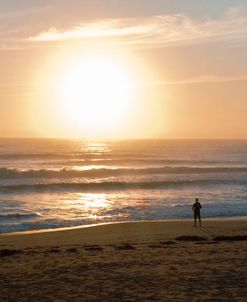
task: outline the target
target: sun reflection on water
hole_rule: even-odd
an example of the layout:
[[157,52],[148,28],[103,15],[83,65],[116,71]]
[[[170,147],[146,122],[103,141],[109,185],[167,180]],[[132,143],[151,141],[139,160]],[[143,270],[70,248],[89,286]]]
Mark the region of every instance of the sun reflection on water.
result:
[[73,210],[74,215],[77,216],[85,217],[88,219],[99,219],[106,218],[109,216],[104,214],[105,211],[111,209],[113,205],[112,206],[112,201],[110,201],[107,194],[103,193],[76,193],[71,199],[66,202],[70,205],[68,205],[68,209]]
[[98,170],[103,169],[114,169],[114,168],[104,165],[89,165],[85,166],[73,166],[72,168],[73,170],[82,171]]
[[83,149],[84,153],[85,151],[91,154],[102,154],[112,151],[106,143],[97,142],[91,143],[93,142],[88,142],[90,143],[83,144]]

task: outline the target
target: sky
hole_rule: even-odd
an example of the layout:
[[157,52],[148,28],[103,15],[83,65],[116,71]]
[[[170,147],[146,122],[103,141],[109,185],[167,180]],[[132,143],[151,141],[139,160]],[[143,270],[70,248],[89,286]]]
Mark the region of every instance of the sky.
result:
[[129,138],[223,138],[247,139],[247,2],[238,0],[72,0],[0,0],[0,137]]

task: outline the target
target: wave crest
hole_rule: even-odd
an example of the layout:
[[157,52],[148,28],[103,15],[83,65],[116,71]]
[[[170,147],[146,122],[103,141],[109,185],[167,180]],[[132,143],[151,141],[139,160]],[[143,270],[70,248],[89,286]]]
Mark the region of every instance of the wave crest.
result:
[[247,173],[247,167],[156,167],[152,167],[150,168],[93,168],[86,170],[67,169],[65,168],[58,170],[41,169],[37,170],[27,170],[23,171],[15,169],[4,168],[0,168],[0,179],[25,178],[53,178],[80,177],[98,177],[117,176],[134,175],[138,175],[171,174],[195,174],[218,173]]
[[41,214],[37,213],[9,213],[7,214],[0,214],[0,220],[19,219],[33,219],[41,216]]
[[[105,182],[85,182],[73,183],[69,182],[42,184],[28,184],[8,185],[0,186],[0,192],[4,193],[23,192],[31,192],[29,193],[38,192],[72,192],[76,191],[93,192],[103,191],[126,190],[137,190],[141,189],[145,190],[154,189],[163,189],[171,187],[192,186],[226,184],[231,184],[235,182],[233,180],[221,179],[204,179],[202,180],[185,180],[163,181],[137,182],[123,182],[119,181]],[[247,180],[243,180],[236,182],[239,184],[247,185]]]

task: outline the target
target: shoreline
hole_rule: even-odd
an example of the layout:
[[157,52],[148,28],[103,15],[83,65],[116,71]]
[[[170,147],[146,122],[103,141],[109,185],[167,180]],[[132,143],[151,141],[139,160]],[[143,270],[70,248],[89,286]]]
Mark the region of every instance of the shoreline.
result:
[[[82,225],[66,227],[56,228],[51,228],[35,230],[18,231],[12,232],[8,232],[0,233],[0,238],[6,236],[14,236],[19,235],[47,233],[54,232],[59,232],[71,230],[84,229],[107,225],[113,225],[129,223],[158,222],[190,222],[193,224],[194,219],[190,218],[185,218],[187,219],[173,219],[151,220],[139,220],[133,221],[135,220],[125,221],[107,222],[92,224]],[[236,216],[232,217],[218,217],[202,218],[202,224],[205,220],[205,222],[210,221],[236,221],[243,220],[243,221],[247,220],[247,216]]]
[[194,223],[192,219],[188,220],[170,220],[148,221],[135,221],[125,222],[107,223],[92,225],[72,227],[56,229],[10,233],[0,234],[0,246],[16,248],[23,248],[39,246],[52,246],[57,245],[61,246],[83,244],[114,244],[128,241],[135,242],[159,240],[165,239],[172,240],[176,237],[185,235],[202,236],[209,238],[224,235],[232,235],[237,232],[240,234],[247,234],[247,220],[245,216],[244,218],[219,219],[211,218],[202,220],[202,227],[194,227]]

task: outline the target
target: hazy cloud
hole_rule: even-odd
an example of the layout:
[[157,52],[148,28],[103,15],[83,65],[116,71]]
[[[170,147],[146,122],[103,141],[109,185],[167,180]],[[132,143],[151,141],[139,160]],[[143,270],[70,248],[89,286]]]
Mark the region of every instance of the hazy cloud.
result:
[[114,37],[135,36],[144,35],[155,30],[155,25],[150,23],[139,23],[132,19],[110,19],[97,22],[74,27],[73,28],[63,32],[59,32],[56,28],[50,28],[47,32],[43,32],[34,37],[29,38],[32,41],[61,41],[75,39],[95,38]]
[[184,80],[172,81],[157,81],[152,84],[159,86],[166,85],[172,85],[187,84],[206,83],[213,83],[226,82],[239,81],[243,81],[247,80],[247,75],[241,75],[229,76],[209,75],[205,75],[194,78]]
[[44,12],[49,10],[52,7],[49,5],[38,5],[40,6],[35,5],[37,6],[27,8],[10,10],[11,11],[6,11],[2,10],[0,13],[0,20],[12,19],[14,18],[25,17],[29,15],[37,14],[39,15]]
[[221,19],[215,19],[205,18],[198,20],[182,14],[153,16],[145,18],[107,19],[78,25],[63,31],[56,28],[51,28],[47,31],[42,32],[34,36],[29,38],[29,41],[43,42],[54,41],[60,41],[97,38],[117,40],[118,43],[126,43],[136,45],[146,45],[150,44],[167,46],[172,45],[183,45],[215,40],[243,39],[247,37],[247,15],[241,15],[237,7],[233,7],[228,9]]

